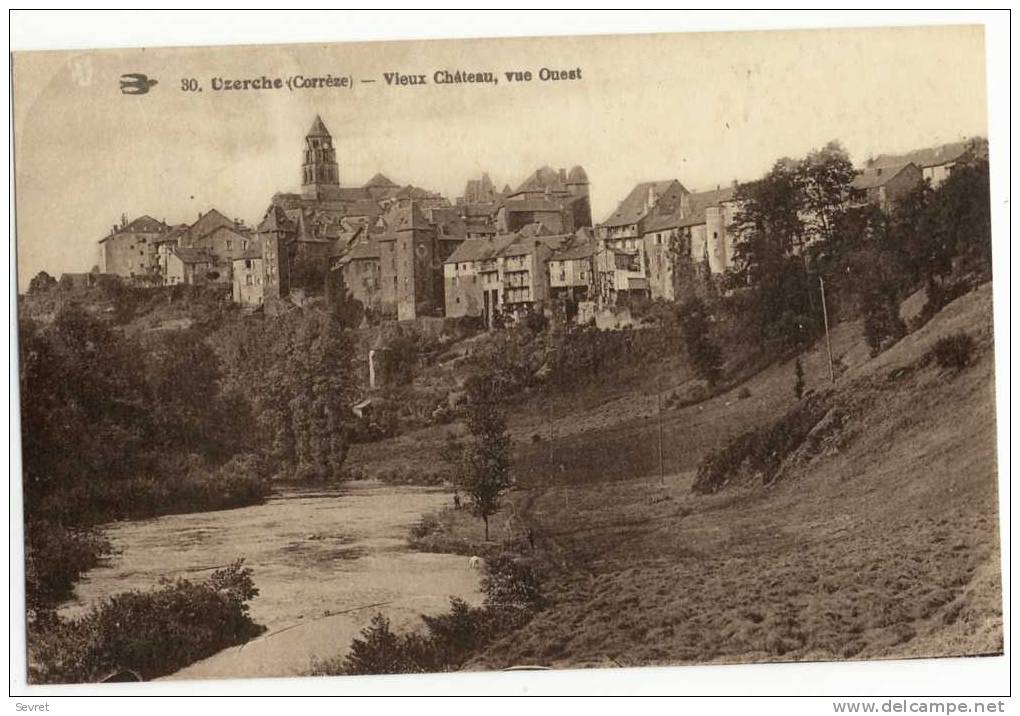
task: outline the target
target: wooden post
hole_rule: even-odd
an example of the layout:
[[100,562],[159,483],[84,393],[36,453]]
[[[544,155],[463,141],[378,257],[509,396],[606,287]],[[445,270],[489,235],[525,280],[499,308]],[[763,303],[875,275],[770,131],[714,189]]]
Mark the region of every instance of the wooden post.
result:
[[660,477],[661,484],[665,485],[663,446],[662,419],[662,404],[661,391],[657,391],[657,403],[658,433],[658,453]]
[[828,358],[828,362],[831,382],[835,383],[834,369],[831,342],[827,312],[827,307],[825,298],[824,281],[823,277],[819,275],[820,290],[823,313],[824,325],[826,337],[826,343]]

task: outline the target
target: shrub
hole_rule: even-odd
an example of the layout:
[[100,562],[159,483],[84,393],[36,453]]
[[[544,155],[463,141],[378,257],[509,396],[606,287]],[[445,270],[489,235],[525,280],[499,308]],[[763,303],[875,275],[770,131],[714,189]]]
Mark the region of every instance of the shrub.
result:
[[706,306],[700,298],[694,297],[685,302],[681,308],[680,322],[688,357],[696,373],[712,387],[721,376],[723,363],[721,348],[710,338],[710,322]]
[[486,574],[482,581],[485,600],[482,608],[474,608],[458,598],[450,598],[450,612],[436,616],[422,616],[427,635],[411,634],[398,635],[391,630],[389,621],[383,614],[376,614],[353,642],[346,656],[323,661],[313,661],[311,671],[314,675],[357,675],[431,672],[452,670],[461,667],[473,653],[500,636],[523,625],[542,604],[537,578],[530,567],[508,555],[500,555],[487,562]]
[[941,338],[933,345],[930,354],[941,368],[959,371],[971,364],[975,344],[973,338],[965,332],[961,331],[952,335]]
[[114,671],[129,669],[147,680],[171,673],[227,647],[243,643],[265,630],[250,619],[247,602],[258,594],[249,570],[239,560],[226,568],[215,572],[203,584],[181,579],[146,592],[135,591],[114,595],[81,618],[68,621],[61,620],[30,630],[30,681],[34,683],[84,683],[100,681]]
[[829,410],[820,396],[810,396],[774,423],[738,435],[720,449],[708,454],[699,465],[692,490],[701,493],[713,493],[722,489],[738,477],[745,474],[760,476],[763,484],[769,484],[774,479],[786,457],[800,445]]
[[51,607],[71,596],[74,582],[84,573],[99,564],[101,556],[110,550],[110,544],[101,533],[87,529],[69,528],[48,520],[34,520],[26,523],[25,548],[25,577],[26,601],[28,605],[43,608]]

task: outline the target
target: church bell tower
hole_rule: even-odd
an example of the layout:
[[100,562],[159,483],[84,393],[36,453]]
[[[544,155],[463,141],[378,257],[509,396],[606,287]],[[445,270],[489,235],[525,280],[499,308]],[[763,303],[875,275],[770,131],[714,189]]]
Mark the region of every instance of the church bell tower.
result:
[[339,182],[339,169],[331,136],[320,117],[316,115],[315,120],[305,139],[304,159],[302,169],[302,192],[305,198],[318,200],[331,198],[338,194]]

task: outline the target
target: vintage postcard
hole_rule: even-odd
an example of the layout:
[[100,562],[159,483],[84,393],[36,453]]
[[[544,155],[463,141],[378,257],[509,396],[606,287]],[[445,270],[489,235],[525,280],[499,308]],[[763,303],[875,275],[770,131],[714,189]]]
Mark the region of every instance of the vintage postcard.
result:
[[15,52],[12,63],[27,683],[34,684],[890,659],[1003,653],[984,27],[952,26],[212,47]]

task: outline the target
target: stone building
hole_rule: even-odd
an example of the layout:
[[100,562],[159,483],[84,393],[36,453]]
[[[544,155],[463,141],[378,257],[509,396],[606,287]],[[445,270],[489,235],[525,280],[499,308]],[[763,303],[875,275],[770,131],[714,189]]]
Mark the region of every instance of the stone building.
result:
[[906,164],[915,164],[921,171],[922,179],[929,181],[933,188],[937,187],[949,177],[954,166],[969,156],[987,156],[988,147],[986,138],[974,137],[966,140],[930,147],[901,154],[883,154],[869,160],[865,166],[865,170],[881,168],[901,167]]
[[910,163],[902,165],[878,166],[864,169],[854,179],[851,184],[850,203],[856,205],[872,204],[887,213],[901,200],[923,182],[923,173],[917,165]]
[[[379,173],[361,187],[340,186],[340,165],[332,136],[318,115],[305,138],[302,161],[300,193],[276,193],[257,229],[263,250],[264,288],[266,301],[295,300],[323,292],[330,270],[340,272],[348,290],[360,301],[377,306],[380,312],[408,319],[442,302],[441,256],[451,254],[462,235],[448,216],[441,222],[446,229],[439,231],[424,215],[451,206],[440,194],[410,185],[401,186]],[[343,259],[351,251],[357,252],[348,262]]]
[[117,275],[136,283],[161,283],[158,255],[160,239],[170,232],[171,227],[162,221],[144,215],[128,222],[126,216],[122,216],[120,224],[113,226],[110,233],[99,241],[99,269],[101,273]]
[[582,167],[576,166],[568,172],[564,169],[555,170],[545,165],[537,170],[503,200],[495,215],[497,233],[513,233],[531,224],[541,223],[551,232],[557,234],[571,234],[580,228],[592,226],[588,178]]
[[262,251],[260,245],[254,244],[232,258],[232,297],[234,302],[242,305],[253,306],[261,306],[264,300],[263,287],[264,273]]

